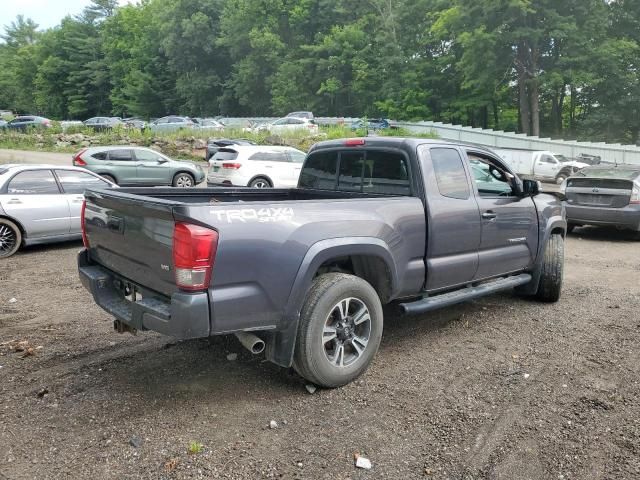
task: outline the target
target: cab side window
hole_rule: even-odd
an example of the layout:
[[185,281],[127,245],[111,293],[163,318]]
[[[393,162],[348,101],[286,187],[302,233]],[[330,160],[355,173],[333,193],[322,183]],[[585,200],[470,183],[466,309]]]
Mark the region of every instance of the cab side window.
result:
[[432,148],[430,152],[433,166],[440,195],[450,198],[465,200],[469,199],[470,194],[469,185],[464,166],[463,161],[458,150],[451,148]]

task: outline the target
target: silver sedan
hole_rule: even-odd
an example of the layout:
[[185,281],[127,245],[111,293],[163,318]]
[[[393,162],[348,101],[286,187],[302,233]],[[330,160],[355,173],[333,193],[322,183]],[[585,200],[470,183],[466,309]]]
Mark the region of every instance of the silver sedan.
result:
[[13,255],[21,246],[80,239],[82,234],[80,218],[85,189],[90,188],[112,188],[117,186],[82,168],[47,165],[0,165],[0,259]]

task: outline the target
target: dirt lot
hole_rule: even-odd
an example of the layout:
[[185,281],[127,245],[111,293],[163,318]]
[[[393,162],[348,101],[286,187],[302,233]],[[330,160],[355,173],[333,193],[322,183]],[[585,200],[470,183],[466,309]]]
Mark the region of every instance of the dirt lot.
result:
[[[233,337],[178,343],[155,334],[119,335],[112,331],[110,317],[95,306],[76,278],[75,254],[80,244],[31,248],[0,264],[0,478],[115,478],[257,478],[362,479],[366,478],[503,479],[631,479],[640,477],[640,244],[621,233],[579,228],[568,240],[564,298],[556,305],[540,305],[505,293],[417,319],[387,317],[382,347],[372,368],[360,381],[341,389],[308,393],[298,376],[247,354]],[[353,452],[359,452],[373,461],[372,471],[354,469]],[[203,444],[200,453],[187,453],[191,441]],[[16,352],[15,346],[26,339],[26,351]],[[228,353],[239,353],[236,361],[227,360]],[[268,427],[272,419],[279,424],[274,430]]]

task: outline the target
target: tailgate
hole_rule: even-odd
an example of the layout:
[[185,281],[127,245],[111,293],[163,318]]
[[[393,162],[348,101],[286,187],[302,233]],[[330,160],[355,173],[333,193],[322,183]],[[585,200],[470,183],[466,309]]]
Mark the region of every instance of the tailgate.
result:
[[156,201],[148,197],[138,198],[134,196],[120,193],[86,191],[85,226],[89,248],[90,259],[132,282],[168,296],[177,291],[172,265],[173,261],[172,249],[174,221],[170,202]]
[[618,208],[626,207],[630,202],[633,186],[633,181],[614,179],[581,178],[569,178],[567,181],[566,196],[569,204],[574,205],[597,207]]

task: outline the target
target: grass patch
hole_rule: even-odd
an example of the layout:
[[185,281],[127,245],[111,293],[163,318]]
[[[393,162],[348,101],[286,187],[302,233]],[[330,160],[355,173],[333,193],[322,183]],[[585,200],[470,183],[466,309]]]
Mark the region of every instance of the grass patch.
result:
[[196,441],[191,441],[188,446],[187,450],[188,454],[193,455],[194,455],[198,454],[202,452],[204,447],[203,444],[200,443]]

